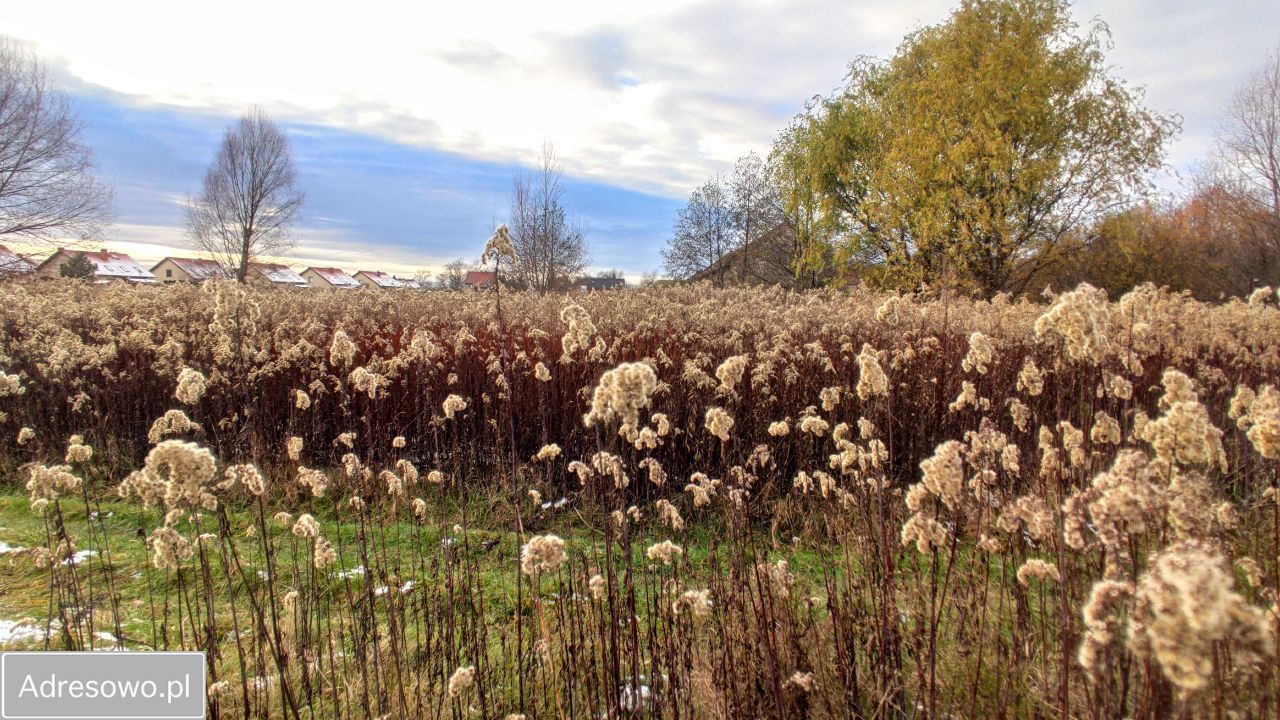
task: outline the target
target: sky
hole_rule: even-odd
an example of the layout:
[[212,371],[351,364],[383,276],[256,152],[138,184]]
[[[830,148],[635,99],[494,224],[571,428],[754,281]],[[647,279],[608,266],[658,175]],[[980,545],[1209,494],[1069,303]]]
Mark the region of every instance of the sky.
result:
[[[850,61],[861,55],[885,58],[911,29],[943,21],[954,3],[931,0],[657,0],[628,3],[588,1],[330,4],[227,0],[212,2],[71,1],[7,5],[2,33],[34,49],[79,112],[100,173],[115,186],[115,222],[105,244],[146,261],[190,253],[182,229],[182,201],[196,191],[224,130],[251,105],[262,105],[289,133],[306,202],[290,264],[385,270],[404,274],[478,256],[495,222],[503,222],[514,173],[536,160],[545,141],[553,144],[566,174],[565,204],[586,230],[593,269],[620,269],[630,277],[658,269],[674,217],[693,188],[751,150],[765,155],[773,138],[812,97],[838,88]],[[1212,149],[1216,122],[1237,87],[1280,45],[1280,3],[1255,0],[1082,0],[1072,10],[1081,25],[1100,17],[1111,29],[1110,72],[1145,91],[1148,108],[1182,116],[1182,132],[1168,148],[1168,169],[1156,181],[1171,192]]]

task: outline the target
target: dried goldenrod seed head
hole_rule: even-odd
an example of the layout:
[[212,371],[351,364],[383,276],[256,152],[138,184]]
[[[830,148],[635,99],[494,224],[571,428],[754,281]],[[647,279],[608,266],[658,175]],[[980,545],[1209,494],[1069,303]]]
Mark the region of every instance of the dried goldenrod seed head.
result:
[[1199,541],[1184,541],[1167,548],[1154,557],[1137,585],[1129,635],[1129,648],[1141,657],[1155,660],[1168,680],[1183,691],[1199,691],[1211,682],[1214,670],[1214,643],[1229,642],[1233,648],[1236,662],[1243,666],[1274,656],[1274,636],[1266,613],[1252,606],[1233,590],[1233,580],[1222,555],[1214,547]]
[[297,480],[298,484],[308,489],[313,497],[320,497],[324,496],[328,486],[328,478],[322,471],[303,467],[299,467],[297,471]]
[[308,538],[315,538],[319,536],[320,530],[320,526],[313,516],[308,513],[303,513],[296,521],[291,530],[292,534],[299,537]]
[[198,371],[190,368],[183,368],[179,375],[175,395],[183,404],[194,405],[200,402],[207,389],[207,382],[205,376]]
[[726,411],[722,408],[718,407],[711,407],[706,411],[705,418],[705,427],[710,433],[718,438],[723,442],[728,442],[730,438],[730,432],[735,423],[734,418]]
[[1042,393],[1044,384],[1042,373],[1032,358],[1027,357],[1022,368],[1019,373],[1016,386],[1019,391],[1023,392],[1032,397],[1038,396]]
[[577,349],[586,350],[590,348],[592,339],[597,331],[590,316],[585,309],[576,304],[570,304],[561,311],[560,319],[568,325],[568,330],[562,339],[562,351],[565,358],[570,357]]
[[1043,341],[1052,338],[1059,338],[1070,360],[1100,362],[1110,349],[1109,328],[1109,306],[1105,292],[1083,282],[1074,290],[1058,296],[1050,308],[1035,321],[1033,330],[1037,339]]
[[329,349],[329,360],[331,365],[335,367],[345,367],[353,364],[358,348],[345,331],[337,328],[331,341]]
[[720,382],[717,391],[722,394],[730,394],[741,381],[748,363],[748,357],[744,355],[734,355],[725,360],[716,368],[715,375]]
[[467,408],[467,402],[462,398],[455,394],[451,394],[442,402],[442,408],[445,418],[450,420],[454,419],[456,414]]
[[619,421],[623,430],[632,430],[639,425],[639,411],[649,405],[658,385],[656,373],[650,365],[638,362],[621,364],[603,374],[592,395],[591,409],[583,418],[585,426],[591,427],[599,423]]
[[962,368],[967,372],[976,372],[980,374],[987,374],[988,366],[994,361],[994,348],[990,339],[982,333],[974,331],[969,337],[969,350],[962,362]]
[[556,572],[565,561],[565,544],[563,539],[555,535],[532,536],[524,545],[521,552],[521,570],[528,575],[535,576],[544,572],[551,573]]
[[682,548],[669,540],[665,540],[647,547],[646,556],[650,561],[660,561],[665,565],[670,566],[677,560],[683,556],[684,552]]
[[1025,586],[1033,579],[1043,582],[1058,582],[1061,578],[1056,564],[1036,558],[1032,558],[1023,563],[1019,568],[1016,574],[1018,582]]
[[460,698],[471,691],[475,682],[475,673],[474,666],[461,666],[454,671],[450,677],[447,684],[447,691],[450,698]]
[[592,599],[599,601],[605,597],[607,590],[607,585],[605,579],[599,574],[593,574],[588,581],[588,588]]
[[486,243],[481,259],[481,263],[504,261],[513,262],[517,259],[515,249],[506,225],[499,225]]
[[873,397],[888,394],[888,378],[881,366],[876,351],[868,344],[864,344],[857,358],[860,371],[856,391],[859,399],[865,401]]
[[541,382],[549,382],[552,378],[551,372],[543,362],[539,362],[535,365],[534,374],[536,379]]

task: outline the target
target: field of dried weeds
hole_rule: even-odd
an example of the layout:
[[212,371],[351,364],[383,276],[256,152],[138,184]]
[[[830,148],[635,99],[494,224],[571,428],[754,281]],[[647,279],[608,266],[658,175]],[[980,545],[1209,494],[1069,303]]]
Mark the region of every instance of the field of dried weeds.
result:
[[0,612],[32,617],[18,641],[56,648],[198,649],[207,651],[210,717],[1067,717],[1268,716],[1280,711],[1280,676],[1275,669],[1279,548],[1280,312],[1269,289],[1244,302],[1208,304],[1146,286],[1114,300],[1087,286],[1037,301],[689,287],[587,295],[271,292],[236,287],[97,288],[51,282],[0,285],[0,470],[17,496],[0,501],[11,571],[0,584]]

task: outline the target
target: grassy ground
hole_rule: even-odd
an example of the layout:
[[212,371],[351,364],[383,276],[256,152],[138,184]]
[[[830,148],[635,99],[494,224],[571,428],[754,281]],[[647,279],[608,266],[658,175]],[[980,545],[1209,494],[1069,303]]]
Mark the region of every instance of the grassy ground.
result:
[[[160,520],[157,510],[144,511],[137,503],[110,499],[92,502],[88,512],[81,501],[71,500],[62,503],[63,516],[78,550],[91,550],[94,554],[79,561],[94,565],[93,604],[107,626],[106,614],[110,601],[102,571],[109,559],[127,647],[160,644],[153,635],[154,598],[174,588],[175,574],[154,570],[144,537]],[[517,559],[521,542],[512,522],[491,510],[483,497],[475,497],[467,503],[467,532],[460,532],[461,507],[434,507],[421,525],[404,513],[369,525],[370,544],[384,549],[385,557],[402,558],[405,566],[412,565],[412,555],[443,557],[447,548],[465,542],[484,589],[487,616],[509,617],[516,605]],[[9,547],[0,558],[0,622],[34,619],[41,628],[50,614],[50,570],[36,566],[29,549],[48,545],[45,518],[31,510],[27,498],[12,489],[0,495],[0,541]],[[325,502],[313,511],[339,552],[339,560],[329,572],[334,592],[363,591],[365,582],[384,583],[357,571],[364,566],[356,548],[356,524],[349,519],[335,523],[332,506]],[[569,510],[553,517],[545,513],[532,518],[540,533],[553,532],[564,538],[571,557],[590,559],[600,552],[601,534],[587,517]],[[692,571],[703,569],[722,529],[705,523],[691,526],[678,540],[685,550],[684,560]],[[268,520],[268,527],[278,552],[284,552],[283,577],[274,578],[278,588],[294,581],[290,570],[306,566],[305,546],[290,535],[288,526]],[[816,578],[820,573],[818,553],[789,547],[787,557],[796,576]],[[250,571],[263,566],[257,541],[244,538],[237,544]],[[255,523],[251,509],[238,508],[228,511],[232,527],[247,527]],[[640,537],[633,540],[636,563],[643,564],[644,548],[659,537]],[[394,580],[423,582],[415,568],[405,567]],[[7,643],[11,647],[44,643],[27,638]],[[94,513],[94,537],[89,538],[89,513]],[[99,519],[106,538],[97,533]],[[422,553],[412,553],[414,544],[421,547]]]

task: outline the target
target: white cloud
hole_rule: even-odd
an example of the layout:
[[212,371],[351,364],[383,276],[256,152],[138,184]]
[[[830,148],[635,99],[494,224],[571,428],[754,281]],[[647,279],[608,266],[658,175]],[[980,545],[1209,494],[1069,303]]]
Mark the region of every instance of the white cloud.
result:
[[[135,103],[172,105],[236,114],[252,103],[263,104],[280,117],[366,132],[403,142],[504,162],[533,159],[544,139],[552,139],[570,174],[677,197],[749,149],[764,150],[774,134],[810,95],[828,92],[840,82],[846,63],[859,54],[887,55],[908,29],[944,19],[952,3],[942,0],[881,1],[874,5],[836,0],[800,0],[796,2],[647,0],[643,2],[399,3],[375,1],[337,8],[242,0],[203,4],[163,2],[18,3],[5,10],[5,33],[34,42],[42,54],[79,81],[123,95]],[[1207,149],[1214,118],[1234,87],[1276,41],[1280,5],[1249,0],[1109,3],[1085,0],[1074,11],[1082,21],[1098,14],[1111,23],[1116,48],[1109,57],[1130,82],[1149,86],[1149,104],[1157,110],[1182,112],[1186,119],[1185,136],[1170,154],[1175,165],[1187,166]]]

